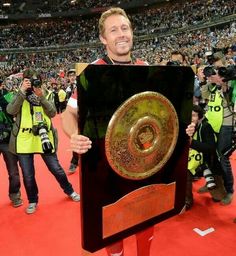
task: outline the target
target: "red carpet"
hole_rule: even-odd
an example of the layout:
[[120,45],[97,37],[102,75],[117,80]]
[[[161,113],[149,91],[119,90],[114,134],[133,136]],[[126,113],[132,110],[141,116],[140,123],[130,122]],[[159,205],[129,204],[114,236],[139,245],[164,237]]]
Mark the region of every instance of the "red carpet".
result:
[[[2,157],[0,164],[1,168],[0,175],[0,256],[79,256],[81,248],[80,243],[80,204],[71,201],[62,191],[51,174],[47,170],[42,160],[39,156],[35,157],[37,178],[39,189],[39,204],[37,212],[30,216],[25,214],[24,209],[27,205],[27,201],[24,189],[22,184],[22,194],[24,201],[24,205],[16,209],[11,207],[8,197],[8,181],[4,163]],[[213,202],[208,194],[201,195],[195,194],[195,204],[191,210],[181,215],[172,218],[156,225],[155,230],[154,239],[151,250],[151,256],[208,256],[212,255],[216,256],[220,256],[224,255],[231,256],[235,255],[236,243],[236,224],[233,223],[233,218],[236,217],[236,198],[230,206],[223,206]],[[59,158],[62,165],[67,172],[72,152],[68,151],[68,140],[60,129],[60,117],[58,116],[53,120],[58,129],[60,138],[59,151]],[[136,254],[134,237],[128,237],[125,243],[125,256],[135,256]],[[79,192],[78,181],[79,179],[78,172],[68,176],[75,189]],[[192,230],[196,228],[204,230],[213,227],[215,231],[203,237]],[[203,181],[194,182],[194,191],[202,185]],[[102,250],[92,255],[97,256],[106,256],[105,250]],[[234,169],[236,168],[236,157],[233,161]]]

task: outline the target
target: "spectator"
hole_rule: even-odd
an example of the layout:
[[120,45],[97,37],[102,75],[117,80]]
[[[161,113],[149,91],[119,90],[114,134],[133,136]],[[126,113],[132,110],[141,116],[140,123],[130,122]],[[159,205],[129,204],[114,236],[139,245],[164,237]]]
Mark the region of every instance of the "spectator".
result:
[[64,110],[65,110],[67,102],[67,95],[66,93],[63,85],[58,86],[60,87],[60,88],[58,92],[59,106],[59,110],[61,114]]

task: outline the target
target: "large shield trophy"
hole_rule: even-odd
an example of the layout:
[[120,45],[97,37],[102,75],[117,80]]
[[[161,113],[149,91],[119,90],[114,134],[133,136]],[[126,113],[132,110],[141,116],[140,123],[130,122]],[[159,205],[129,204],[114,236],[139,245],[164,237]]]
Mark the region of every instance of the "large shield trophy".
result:
[[78,121],[80,133],[89,137],[92,141],[92,148],[85,154],[81,155],[81,174],[80,178],[81,198],[82,244],[84,249],[93,252],[177,214],[184,210],[185,200],[186,176],[189,144],[185,129],[191,120],[194,74],[190,67],[129,65],[104,65],[82,64],[76,63],[78,99]]

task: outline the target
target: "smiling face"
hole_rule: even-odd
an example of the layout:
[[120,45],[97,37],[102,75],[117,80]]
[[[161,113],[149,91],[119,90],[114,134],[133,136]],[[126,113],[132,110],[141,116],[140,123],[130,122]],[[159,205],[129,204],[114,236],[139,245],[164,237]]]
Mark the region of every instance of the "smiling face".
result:
[[107,17],[105,21],[104,22],[104,30],[102,34],[100,34],[100,38],[101,42],[105,45],[107,52],[108,56],[112,59],[118,61],[130,61],[130,53],[133,43],[133,32],[131,28],[129,20],[125,17],[119,14],[114,14],[108,17]]

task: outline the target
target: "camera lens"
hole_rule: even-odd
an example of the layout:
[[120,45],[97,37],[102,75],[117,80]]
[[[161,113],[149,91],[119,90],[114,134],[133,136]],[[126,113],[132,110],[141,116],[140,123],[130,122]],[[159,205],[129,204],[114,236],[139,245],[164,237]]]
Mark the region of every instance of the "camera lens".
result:
[[37,79],[32,79],[31,81],[31,85],[35,87],[41,87],[41,83],[42,85],[41,80]]
[[203,175],[206,181],[207,188],[210,190],[214,189],[216,187],[215,180],[212,173],[209,168],[207,168],[203,171]]

